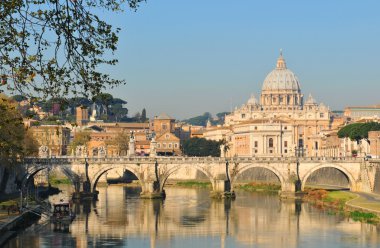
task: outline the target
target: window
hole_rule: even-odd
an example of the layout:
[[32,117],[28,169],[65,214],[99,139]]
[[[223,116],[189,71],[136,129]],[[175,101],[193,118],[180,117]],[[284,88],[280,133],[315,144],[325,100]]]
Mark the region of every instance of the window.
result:
[[255,149],[255,153],[258,153],[258,151],[259,150]]
[[178,148],[178,144],[176,142],[174,145],[174,148]]
[[255,125],[254,130],[257,130],[257,126],[256,127]]
[[169,143],[168,147],[171,148],[172,148],[172,143]]
[[254,143],[254,147],[257,148],[258,146],[258,141],[255,141]]
[[318,142],[316,140],[315,145],[315,149],[318,150]]
[[170,135],[169,137],[169,134],[166,134],[165,137],[167,139],[169,139]]
[[285,148],[284,153],[287,153],[287,149],[286,150]]
[[288,147],[288,142],[286,141],[284,141],[284,147]]
[[247,115],[243,114],[241,116],[242,118],[246,118],[244,117]]
[[163,148],[166,148],[166,143],[163,143]]
[[160,148],[160,144],[158,142],[157,147],[158,148]]
[[324,118],[324,113],[320,113],[320,118]]
[[273,147],[273,138],[269,138],[269,147]]
[[167,129],[167,125],[166,124],[162,124],[162,129],[165,130]]

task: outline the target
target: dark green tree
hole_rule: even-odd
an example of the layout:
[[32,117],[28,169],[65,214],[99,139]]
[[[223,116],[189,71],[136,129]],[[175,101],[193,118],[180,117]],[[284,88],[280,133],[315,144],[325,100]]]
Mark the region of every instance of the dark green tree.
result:
[[197,138],[192,138],[184,141],[183,144],[183,153],[189,156],[201,156],[201,157],[205,156],[220,157],[220,142],[211,140],[208,140],[203,138],[199,138],[195,137]]
[[15,95],[11,97],[11,98],[17,102],[19,102],[23,101],[27,99],[28,98],[22,95]]
[[146,114],[146,110],[144,107],[141,113],[141,119],[140,117],[141,121],[141,122],[145,123],[147,120]]
[[182,121],[189,124],[199,126],[206,126],[208,120],[212,118],[212,115],[208,112],[206,112],[202,115],[198,116],[184,120]]
[[135,10],[143,0],[1,0],[0,5],[0,91],[5,89],[18,92],[24,95],[37,93],[45,98],[49,95],[55,97],[69,94],[96,95],[104,89],[122,84],[125,81],[112,78],[109,74],[101,72],[100,68],[104,65],[115,65],[118,61],[108,56],[116,51],[117,47],[119,29],[112,26],[96,14],[106,11],[113,12],[121,11],[126,8],[126,3],[131,8]]
[[337,134],[339,138],[349,138],[354,141],[355,141],[359,144],[362,139],[366,140],[366,141],[370,142],[368,139],[368,132],[371,131],[379,131],[380,129],[380,123],[374,122],[369,122],[367,123],[353,123],[345,126],[340,129]]

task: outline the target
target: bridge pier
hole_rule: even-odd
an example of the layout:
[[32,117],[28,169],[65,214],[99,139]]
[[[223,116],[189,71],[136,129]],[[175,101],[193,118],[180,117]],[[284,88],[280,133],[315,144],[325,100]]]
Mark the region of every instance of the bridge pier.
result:
[[211,191],[210,196],[213,198],[235,198],[236,196],[234,192],[234,191],[231,190],[231,181],[229,180],[219,179],[215,179],[213,185],[213,191]]
[[142,182],[142,192],[140,193],[140,197],[146,199],[161,199],[166,197],[165,191],[163,189],[162,190],[158,181],[149,181],[147,182]]
[[302,198],[304,194],[302,191],[298,191],[299,187],[300,186],[296,184],[298,183],[298,184],[300,183],[296,181],[295,183],[291,182],[287,182],[283,184],[280,193],[279,191],[280,198],[285,199],[300,199]]

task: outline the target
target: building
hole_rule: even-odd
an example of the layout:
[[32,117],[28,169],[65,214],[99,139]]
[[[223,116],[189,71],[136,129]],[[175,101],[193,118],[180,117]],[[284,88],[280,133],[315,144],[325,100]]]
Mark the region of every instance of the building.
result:
[[86,125],[89,119],[88,116],[88,109],[86,107],[80,106],[76,108],[76,123],[79,127],[80,126]]
[[350,107],[346,107],[344,111],[344,116],[351,119],[351,120],[368,119],[378,120],[380,117],[380,105],[374,105],[370,106],[362,106]]
[[368,139],[370,143],[370,150],[369,155],[374,158],[379,158],[380,156],[380,131],[372,131],[368,132]]
[[40,146],[39,153],[40,156],[57,156],[68,155],[68,147],[70,140],[70,129],[66,127],[59,125],[43,125],[39,126],[31,126],[29,129],[33,136]]
[[164,113],[154,117],[152,126],[155,133],[157,137],[162,135],[163,134],[168,132],[170,133],[174,133],[175,131],[175,119],[171,117]]
[[226,156],[294,156],[296,153],[304,156],[320,156],[321,149],[320,149],[323,133],[330,131],[334,123],[334,119],[328,107],[322,103],[318,104],[310,94],[305,102],[301,89],[299,81],[297,77],[292,71],[288,69],[284,58],[281,52],[277,62],[276,67],[266,77],[263,83],[260,97],[258,101],[253,94],[245,104],[244,104],[225,117],[225,122],[223,126],[211,126],[206,128],[203,133],[203,136],[208,139],[217,140],[225,139],[228,143],[229,149]]
[[159,136],[157,136],[156,141],[157,142],[156,153],[159,155],[179,155],[181,154],[180,143],[180,139],[173,133],[167,132]]

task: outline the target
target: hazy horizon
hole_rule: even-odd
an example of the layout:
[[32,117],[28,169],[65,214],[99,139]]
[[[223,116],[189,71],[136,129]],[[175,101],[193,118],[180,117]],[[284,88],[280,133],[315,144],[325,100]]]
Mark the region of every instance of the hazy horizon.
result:
[[342,110],[347,106],[362,106],[380,104],[380,71],[379,67],[380,49],[380,1],[373,0],[363,1],[348,0],[343,2],[338,0],[306,1],[282,1],[278,0],[258,1],[195,0],[191,1],[164,0],[160,1],[146,0],[136,12],[128,10],[123,13],[98,13],[100,17],[121,29],[118,48],[114,57],[120,61],[116,66],[103,68],[116,78],[126,80],[127,84],[108,91],[116,97],[126,100],[130,117],[145,107],[148,118],[164,113],[180,120],[210,112],[214,115],[219,112],[230,111],[246,102],[252,94],[259,98],[263,82],[268,73],[274,69],[281,48],[289,69],[297,75],[305,100],[311,92],[318,103],[322,102],[333,110]]

